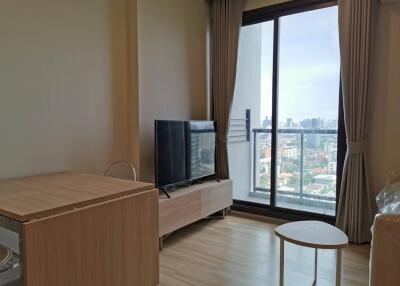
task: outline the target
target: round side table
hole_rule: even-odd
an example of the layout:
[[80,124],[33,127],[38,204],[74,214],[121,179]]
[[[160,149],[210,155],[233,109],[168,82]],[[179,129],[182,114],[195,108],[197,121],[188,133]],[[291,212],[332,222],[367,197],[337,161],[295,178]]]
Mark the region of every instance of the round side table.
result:
[[329,224],[318,221],[299,221],[297,222],[290,222],[277,227],[274,232],[280,239],[280,286],[284,286],[284,242],[287,241],[291,243],[306,247],[315,248],[315,257],[314,280],[313,285],[316,285],[317,276],[318,254],[318,249],[337,249],[336,274],[336,286],[341,286],[341,250],[348,246],[348,236],[339,229]]

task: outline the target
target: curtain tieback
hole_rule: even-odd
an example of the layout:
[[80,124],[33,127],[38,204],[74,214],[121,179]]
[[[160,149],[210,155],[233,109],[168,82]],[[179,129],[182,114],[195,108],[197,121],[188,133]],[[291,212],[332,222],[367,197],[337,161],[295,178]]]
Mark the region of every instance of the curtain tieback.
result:
[[227,139],[227,135],[225,134],[217,133],[217,140],[218,142],[223,144],[227,144],[228,140]]
[[347,143],[348,153],[351,154],[357,154],[362,153],[366,151],[367,141],[367,139],[362,139],[364,140],[356,141],[349,141],[348,139]]

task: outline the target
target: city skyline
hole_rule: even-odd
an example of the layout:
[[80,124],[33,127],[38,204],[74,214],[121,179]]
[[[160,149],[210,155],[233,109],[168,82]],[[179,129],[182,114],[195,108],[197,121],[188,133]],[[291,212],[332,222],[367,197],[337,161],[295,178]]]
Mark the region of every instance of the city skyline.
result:
[[[318,116],[317,118],[305,118],[299,121],[296,121],[291,118],[287,118],[283,121],[278,122],[278,128],[292,128],[315,129],[329,129],[338,130],[338,119],[329,119],[327,120]],[[272,116],[266,116],[261,122],[261,128],[272,128]]]

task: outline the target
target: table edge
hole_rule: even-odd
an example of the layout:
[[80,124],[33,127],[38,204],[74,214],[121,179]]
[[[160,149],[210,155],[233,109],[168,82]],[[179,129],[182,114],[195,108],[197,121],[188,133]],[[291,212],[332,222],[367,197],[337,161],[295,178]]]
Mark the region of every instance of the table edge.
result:
[[336,244],[332,245],[328,244],[317,244],[309,243],[302,241],[297,240],[292,238],[287,237],[279,233],[275,230],[275,233],[279,238],[294,244],[302,246],[311,248],[324,249],[338,249],[347,248],[349,243],[349,242],[342,244]]
[[44,217],[55,215],[75,209],[84,207],[104,202],[126,196],[138,194],[142,192],[149,191],[155,189],[153,184],[149,183],[138,188],[132,189],[109,195],[91,199],[84,201],[72,203],[50,209],[35,212],[24,215],[20,215],[1,209],[0,210],[0,215],[4,217],[9,218],[16,221],[20,223],[25,223],[35,219],[40,219]]

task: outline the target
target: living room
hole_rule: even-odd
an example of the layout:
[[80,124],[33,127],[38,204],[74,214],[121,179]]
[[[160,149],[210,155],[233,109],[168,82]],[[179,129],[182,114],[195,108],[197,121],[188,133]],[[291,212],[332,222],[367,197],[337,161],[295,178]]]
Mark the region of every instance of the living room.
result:
[[[397,77],[400,72],[400,0],[94,0],[18,1],[3,0],[0,5],[0,155],[0,285],[241,285],[399,285],[399,216],[387,213],[399,213],[400,143],[399,121],[400,83]],[[188,162],[176,159],[189,157],[191,130],[198,130],[193,122],[213,123],[207,150],[195,151],[205,156],[212,170],[200,175],[189,175]],[[168,128],[157,130],[157,122],[180,122],[183,132],[179,136]],[[157,152],[157,147],[164,147],[171,151]]]

